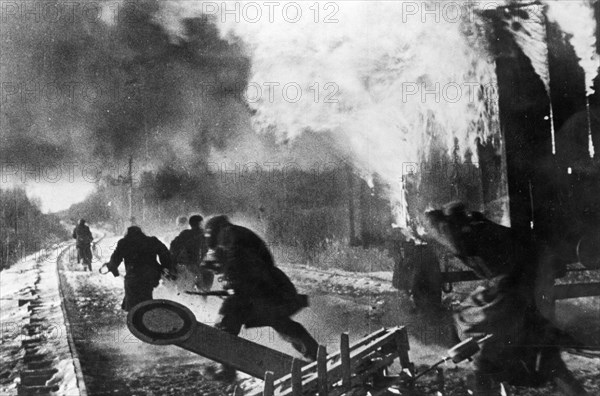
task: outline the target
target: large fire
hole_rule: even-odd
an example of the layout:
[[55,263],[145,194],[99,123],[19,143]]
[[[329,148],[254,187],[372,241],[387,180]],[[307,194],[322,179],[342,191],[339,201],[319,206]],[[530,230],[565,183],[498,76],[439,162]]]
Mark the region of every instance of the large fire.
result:
[[[359,174],[368,175],[376,173],[390,186],[390,199],[397,207],[397,225],[405,227],[407,219],[406,204],[402,180],[406,169],[416,169],[427,155],[429,144],[433,137],[446,142],[450,151],[458,138],[461,152],[475,152],[475,136],[485,138],[497,132],[497,111],[490,109],[490,93],[496,93],[494,66],[474,42],[468,40],[464,30],[473,28],[473,10],[462,4],[454,10],[442,9],[442,3],[381,2],[292,3],[302,7],[295,15],[304,15],[293,23],[274,12],[272,22],[254,23],[242,17],[238,20],[213,7],[215,3],[191,2],[165,3],[161,17],[176,35],[179,31],[175,22],[183,16],[213,13],[225,36],[245,42],[252,58],[252,75],[248,89],[249,104],[256,110],[254,125],[257,130],[275,129],[282,137],[293,138],[306,130],[333,133],[345,157],[349,159]],[[227,10],[234,12],[236,4],[225,2]]]
[[[407,169],[418,169],[420,163],[426,160],[433,140],[444,141],[450,154],[458,141],[460,157],[469,152],[476,163],[475,137],[484,140],[500,132],[496,96],[495,64],[487,52],[478,11],[490,7],[489,2],[406,1],[304,2],[269,3],[271,7],[255,2],[164,2],[156,18],[176,37],[184,34],[180,23],[183,18],[204,15],[214,19],[224,38],[244,42],[252,62],[252,73],[247,93],[248,104],[255,110],[254,126],[257,131],[275,131],[283,138],[294,138],[307,130],[333,134],[341,151],[360,175],[376,174],[389,185],[389,198],[396,206],[396,224],[404,228],[408,220],[404,183]],[[548,1],[550,19],[556,20],[570,36],[585,71],[588,94],[597,72],[598,59],[595,53],[594,19],[588,2]],[[547,50],[540,52],[535,49],[546,37],[540,29],[539,37],[518,41],[548,88]],[[493,2],[493,6],[520,5],[518,1]]]

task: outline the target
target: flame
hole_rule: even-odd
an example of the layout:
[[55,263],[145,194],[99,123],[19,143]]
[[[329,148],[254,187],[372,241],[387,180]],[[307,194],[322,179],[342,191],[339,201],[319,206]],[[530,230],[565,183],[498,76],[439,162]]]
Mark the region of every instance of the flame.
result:
[[548,18],[558,23],[562,30],[570,36],[569,40],[573,47],[579,59],[579,63],[585,74],[585,79],[586,93],[588,96],[594,93],[594,80],[597,76],[600,65],[600,58],[597,53],[596,48],[596,23],[591,1],[587,0],[567,1],[555,0],[546,2],[549,5],[547,14]]
[[[256,112],[253,125],[256,130],[276,130],[282,137],[293,138],[308,130],[333,134],[343,147],[349,148],[345,155],[350,159],[358,174],[376,174],[389,185],[390,200],[399,205],[398,224],[406,225],[406,199],[402,176],[407,166],[417,166],[428,154],[428,145],[433,134],[445,141],[451,153],[458,138],[461,154],[469,150],[476,156],[475,137],[486,137],[498,132],[497,109],[492,97],[496,90],[494,65],[464,34],[465,20],[425,14],[423,9],[440,10],[444,1],[418,2],[398,1],[354,2],[328,3],[300,2],[303,17],[293,24],[285,20],[275,11],[273,21],[251,22],[242,18],[238,21],[214,9],[215,2],[210,10],[224,37],[244,42],[252,60],[252,100],[249,104]],[[163,2],[159,18],[176,35],[182,32],[175,21],[207,11],[207,2]],[[257,98],[256,87],[264,87],[266,83],[278,84],[270,97],[263,88],[262,95]],[[290,86],[287,99],[281,92],[286,83]],[[413,14],[406,12],[416,5],[423,8]],[[316,18],[315,3],[320,6],[321,14]],[[296,93],[301,93],[298,101],[288,99]],[[326,16],[337,22],[325,23]],[[220,3],[233,10],[233,4]],[[464,15],[474,15],[463,8]]]

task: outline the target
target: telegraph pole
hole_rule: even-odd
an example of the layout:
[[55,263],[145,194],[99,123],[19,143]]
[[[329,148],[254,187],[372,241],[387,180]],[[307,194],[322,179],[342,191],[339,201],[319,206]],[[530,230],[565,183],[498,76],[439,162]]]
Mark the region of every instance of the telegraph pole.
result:
[[355,225],[355,214],[354,191],[354,175],[351,166],[347,164],[346,168],[347,180],[348,204],[349,226],[349,246],[356,246]]
[[128,195],[129,199],[129,222],[132,222],[133,218],[133,182],[132,171],[133,157],[131,154],[129,158],[128,169],[128,173],[129,191]]
[[[149,157],[149,140],[147,126],[146,118],[144,116],[144,121],[145,143],[145,167],[144,171],[148,171]],[[142,224],[145,224],[146,216],[146,185],[144,188],[140,188],[142,196]]]

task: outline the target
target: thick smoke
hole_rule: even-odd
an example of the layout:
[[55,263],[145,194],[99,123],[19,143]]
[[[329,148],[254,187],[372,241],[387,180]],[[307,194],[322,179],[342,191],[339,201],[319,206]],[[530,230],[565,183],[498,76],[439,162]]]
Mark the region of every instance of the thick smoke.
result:
[[[3,80],[1,157],[6,161],[25,162],[103,161],[125,164],[129,155],[156,166],[172,162],[189,165],[214,159],[232,162],[301,157],[307,166],[316,161],[330,161],[329,148],[348,161],[367,178],[376,173],[391,187],[391,198],[403,203],[402,175],[426,157],[432,140],[444,141],[450,153],[458,140],[461,153],[475,150],[475,136],[486,138],[497,132],[497,111],[493,100],[495,86],[493,66],[476,44],[478,38],[472,9],[456,1],[457,10],[442,9],[443,2],[360,2],[318,3],[317,10],[302,2],[302,18],[291,24],[292,11],[282,17],[283,2],[274,13],[274,21],[251,22],[247,18],[223,17],[215,2],[105,2],[103,7],[59,12],[59,18],[44,17],[45,2],[37,2],[43,16],[37,20],[25,6],[3,10],[2,75]],[[272,145],[272,135],[280,142],[305,136],[304,144]],[[229,2],[227,7],[245,7],[246,2]],[[425,11],[432,8],[440,15],[426,16]],[[261,137],[253,136],[252,130],[263,132]]]
[[[419,2],[390,2],[282,3],[272,14],[272,20],[267,20],[267,10],[262,10],[262,22],[255,22],[256,12],[250,12],[251,2],[216,3],[180,1],[162,3],[160,13],[164,25],[176,35],[185,30],[180,22],[185,16],[208,15],[214,18],[225,38],[244,41],[252,60],[249,91],[255,92],[257,84],[276,83],[273,97],[264,94],[249,104],[255,112],[253,119],[254,129],[261,131],[273,131],[285,138],[296,138],[308,130],[332,134],[338,148],[366,178],[376,172],[391,187],[391,199],[403,203],[403,191],[400,181],[407,168],[417,166],[428,154],[428,148],[433,140],[444,141],[450,153],[458,140],[462,155],[468,151],[475,153],[475,137],[486,138],[498,132],[497,111],[493,96],[496,88],[494,67],[476,43],[478,38],[475,13],[468,3],[455,2],[450,12],[441,1]],[[242,18],[233,18],[237,6]],[[249,11],[244,19],[243,10]]]
[[159,5],[154,1],[123,3],[114,1],[88,7],[79,3],[38,1],[3,4],[1,53],[2,99],[0,136],[2,161],[19,164],[60,164],[70,161],[95,161],[107,165],[116,161],[124,164],[130,155],[157,165],[167,161],[196,162],[204,160],[212,147],[225,147],[227,141],[248,130],[250,112],[239,94],[247,82],[250,62],[237,44],[223,40],[214,25],[201,16],[180,21],[185,39],[173,40],[154,17]]

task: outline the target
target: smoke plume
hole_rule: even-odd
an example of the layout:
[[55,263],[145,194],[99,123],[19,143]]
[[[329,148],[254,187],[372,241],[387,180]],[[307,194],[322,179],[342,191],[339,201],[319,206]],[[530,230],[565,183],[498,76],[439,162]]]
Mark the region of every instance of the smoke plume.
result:
[[94,3],[89,7],[76,3],[38,1],[3,5],[2,24],[3,37],[0,50],[2,54],[2,92],[0,154],[3,161],[18,164],[60,164],[69,161],[95,161],[107,166],[119,161],[124,164],[129,156],[157,165],[167,161],[200,161],[208,155],[211,147],[225,147],[226,141],[249,129],[249,110],[238,94],[247,83],[250,62],[237,44],[223,40],[216,27],[204,17],[190,18],[179,21],[186,40],[173,40],[154,16],[159,7],[156,1]]

